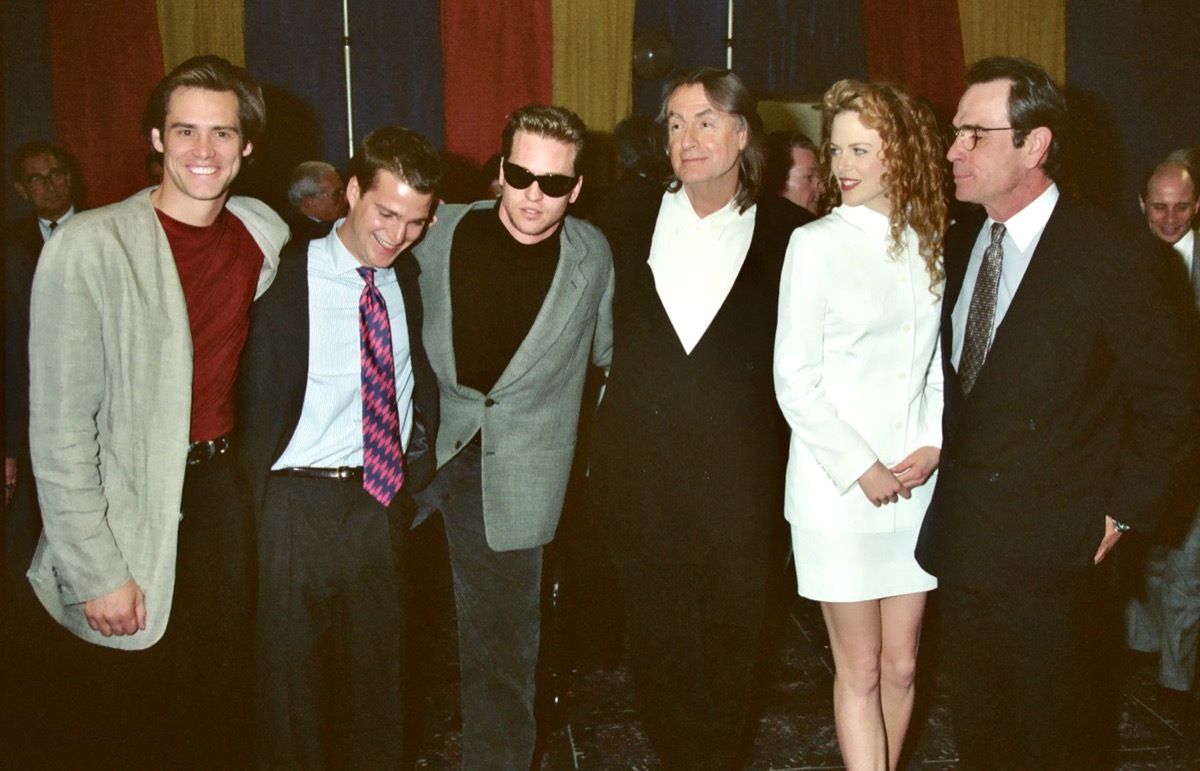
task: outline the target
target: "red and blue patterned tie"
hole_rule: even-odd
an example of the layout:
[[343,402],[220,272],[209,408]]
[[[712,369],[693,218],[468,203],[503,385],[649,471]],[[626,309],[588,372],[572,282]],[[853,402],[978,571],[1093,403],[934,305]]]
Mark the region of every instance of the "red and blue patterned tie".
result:
[[385,302],[374,282],[374,269],[360,266],[358,272],[366,282],[360,298],[359,311],[363,441],[364,489],[384,506],[388,506],[404,482],[403,460],[399,432],[400,428],[389,317]]

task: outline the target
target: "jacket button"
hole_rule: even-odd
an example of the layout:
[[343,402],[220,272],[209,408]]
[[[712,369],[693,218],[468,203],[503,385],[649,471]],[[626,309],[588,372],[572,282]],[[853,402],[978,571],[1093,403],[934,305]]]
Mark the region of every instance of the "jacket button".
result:
[[1037,427],[1036,419],[1030,419],[1028,423],[1028,429],[1031,431],[1035,431]]
[[489,397],[485,399],[484,404],[485,407],[491,407],[496,404],[495,400]]
[[1000,478],[1000,474],[997,472],[991,472],[988,477],[988,481],[992,483],[998,482]]
[[455,450],[461,449],[462,445],[462,441],[455,441],[454,446]]

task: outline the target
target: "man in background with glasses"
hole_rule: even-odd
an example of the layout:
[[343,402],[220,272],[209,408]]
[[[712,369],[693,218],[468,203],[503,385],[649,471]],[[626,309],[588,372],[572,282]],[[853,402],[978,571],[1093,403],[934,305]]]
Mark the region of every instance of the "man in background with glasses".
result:
[[14,188],[33,208],[33,214],[9,223],[5,230],[5,408],[6,424],[5,447],[5,494],[4,557],[7,570],[20,583],[29,565],[41,526],[29,463],[28,430],[28,344],[30,291],[37,260],[44,243],[56,229],[76,213],[72,198],[71,158],[60,148],[44,141],[33,141],[19,147],[12,157]]
[[961,768],[1112,768],[1116,729],[1114,658],[1119,627],[1109,554],[1127,528],[1149,532],[1182,485],[1184,468],[1193,467],[1200,369],[1195,311],[1179,260],[1060,191],[1067,104],[1045,69],[1023,58],[991,57],[971,66],[955,118],[949,152],[957,200],[981,205],[983,210],[960,219],[946,236],[942,344],[945,379],[944,438],[938,484],[915,550],[919,564],[938,579],[944,633],[943,652]]
[[586,128],[577,115],[563,108],[530,105],[513,112],[503,132],[500,200],[442,207],[438,225],[415,250],[421,269],[420,285],[425,308],[424,341],[441,390],[441,424],[436,447],[439,474],[422,496],[426,507],[440,509],[445,525],[455,589],[461,673],[464,768],[528,769],[535,749],[534,676],[540,637],[540,595],[543,547],[554,538],[572,464],[585,375],[590,362],[607,370],[611,347],[612,262],[607,242],[595,227],[567,215],[568,205],[577,199],[583,182],[579,170]]

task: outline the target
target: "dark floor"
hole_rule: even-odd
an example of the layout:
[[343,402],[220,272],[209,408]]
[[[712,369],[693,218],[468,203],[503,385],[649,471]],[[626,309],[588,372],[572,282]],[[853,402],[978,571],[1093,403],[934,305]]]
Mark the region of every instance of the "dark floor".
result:
[[[538,693],[542,708],[543,751],[540,769],[625,769],[640,771],[659,768],[639,723],[626,670],[621,668],[613,631],[620,623],[611,617],[611,599],[604,576],[588,575],[589,601],[607,607],[598,615],[590,609],[572,615],[564,579],[564,613],[572,629],[547,629],[543,655],[575,660],[575,670],[555,678],[548,674]],[[779,771],[842,768],[832,717],[832,661],[818,605],[797,597],[784,601],[776,619],[777,639],[763,678],[761,711],[748,768]],[[415,539],[424,586],[435,588],[418,612],[428,633],[419,656],[423,692],[415,706],[423,723],[414,731],[419,737],[415,765],[419,769],[460,769],[457,669],[453,636],[452,600],[447,567],[438,551],[436,528]],[[1200,769],[1200,721],[1182,718],[1172,705],[1162,704],[1154,680],[1154,663],[1148,658],[1131,656],[1114,663],[1124,679],[1119,760],[1121,770]],[[908,769],[952,769],[958,766],[946,701],[936,670],[935,621],[924,642],[917,708],[909,738]]]

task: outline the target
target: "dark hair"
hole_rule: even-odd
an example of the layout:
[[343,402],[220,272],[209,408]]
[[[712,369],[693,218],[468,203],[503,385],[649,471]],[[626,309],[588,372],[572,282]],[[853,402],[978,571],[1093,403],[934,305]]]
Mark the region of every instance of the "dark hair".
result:
[[152,129],[165,130],[165,122],[171,96],[179,88],[195,88],[217,92],[232,92],[237,96],[240,130],[243,146],[258,140],[266,124],[266,107],[260,87],[247,70],[215,55],[204,55],[188,59],[173,69],[154,89],[143,112],[142,131],[149,140]]
[[670,175],[670,167],[667,153],[666,138],[661,124],[652,117],[644,115],[631,115],[617,123],[613,131],[612,137],[621,167],[627,172],[642,174],[651,178],[664,178]]
[[1022,147],[1031,130],[1045,126],[1051,133],[1051,142],[1042,164],[1044,171],[1051,179],[1058,180],[1063,171],[1063,150],[1067,126],[1067,107],[1063,94],[1050,75],[1043,67],[1022,57],[995,56],[979,60],[969,68],[966,78],[968,86],[1005,80],[1011,83],[1007,106],[1009,123],[1013,126],[1013,147]]
[[510,157],[515,134],[520,131],[563,142],[573,144],[575,148],[573,171],[578,175],[585,149],[586,126],[579,116],[565,107],[531,104],[522,107],[511,114],[502,134],[502,156],[505,160]]
[[349,165],[348,175],[357,179],[360,189],[364,193],[373,188],[378,174],[382,171],[390,173],[418,192],[424,194],[436,194],[442,184],[444,172],[440,155],[427,138],[414,130],[397,126],[385,126],[374,130],[367,135],[357,149]]
[[70,172],[72,163],[67,153],[57,146],[45,141],[35,140],[19,146],[13,154],[11,162],[11,170],[14,181],[24,183],[24,175],[23,166],[26,161],[37,156],[45,154],[52,155],[64,171]]
[[[733,115],[740,130],[746,130],[747,144],[739,155],[738,189],[733,200],[742,213],[756,202],[761,187],[766,160],[766,154],[763,125],[757,110],[757,100],[739,77],[729,70],[704,67],[681,74],[664,88],[659,122],[666,125],[669,98],[680,88],[691,85],[701,85],[709,102],[717,109]],[[667,189],[673,192],[679,190],[683,183],[673,175]]]
[[766,138],[767,158],[763,173],[762,188],[769,193],[778,194],[783,190],[793,163],[792,151],[795,147],[811,151],[816,159],[820,160],[820,153],[814,142],[803,132],[790,130],[779,130],[770,133]]

